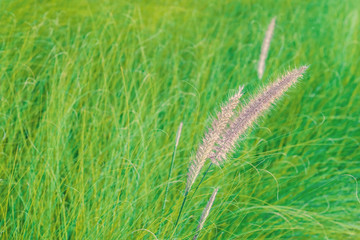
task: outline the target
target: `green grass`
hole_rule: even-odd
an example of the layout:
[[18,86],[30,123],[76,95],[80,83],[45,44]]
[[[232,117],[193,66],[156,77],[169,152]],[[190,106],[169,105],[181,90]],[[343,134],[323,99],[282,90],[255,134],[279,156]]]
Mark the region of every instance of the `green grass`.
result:
[[[358,191],[360,174],[360,106],[360,4],[357,0],[239,1],[84,1],[45,1],[1,0],[0,5],[0,235],[3,239],[153,239],[188,239],[195,234],[197,223],[214,187],[219,187],[219,192],[199,239],[272,239],[285,238],[306,239],[356,239],[360,234],[360,204]],[[246,84],[244,100],[260,87],[289,69],[304,64],[311,65],[304,78],[267,114],[240,144],[236,152],[223,168],[213,167],[192,200],[187,202],[175,233],[174,226],[183,196],[188,164],[202,137],[211,117],[231,90]],[[256,69],[262,41],[268,24],[273,16],[278,17],[263,80],[258,80]],[[181,121],[184,125],[170,180],[168,176],[177,129]],[[166,187],[169,183],[166,207],[162,213]]]

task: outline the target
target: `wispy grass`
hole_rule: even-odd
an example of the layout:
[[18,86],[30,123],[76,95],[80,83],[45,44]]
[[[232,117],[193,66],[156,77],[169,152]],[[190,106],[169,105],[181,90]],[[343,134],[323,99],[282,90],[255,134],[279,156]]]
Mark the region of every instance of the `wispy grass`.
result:
[[[263,1],[251,4],[247,1],[189,1],[173,2],[153,1],[105,2],[79,1],[1,1],[0,20],[0,227],[1,239],[150,239],[170,237],[181,204],[190,153],[195,152],[215,106],[226,98],[228,90],[246,84],[248,94],[252,95],[257,87],[268,82],[269,78],[257,79],[257,63],[265,29],[271,16],[277,16],[277,24],[265,70],[273,76],[281,74],[287,67],[308,63],[312,65],[304,80],[282,100],[274,112],[266,117],[233,154],[232,164],[225,164],[221,170],[212,169],[184,212],[175,237],[179,239],[192,238],[206,200],[213,186],[221,186],[221,198],[217,198],[211,211],[211,224],[205,226],[198,239],[274,239],[278,238],[353,239],[359,234],[359,204],[356,192],[359,180],[359,99],[359,26],[358,1],[277,1]],[[184,124],[170,180],[168,176],[176,132],[180,122]],[[160,216],[168,182],[169,187],[164,214]]]

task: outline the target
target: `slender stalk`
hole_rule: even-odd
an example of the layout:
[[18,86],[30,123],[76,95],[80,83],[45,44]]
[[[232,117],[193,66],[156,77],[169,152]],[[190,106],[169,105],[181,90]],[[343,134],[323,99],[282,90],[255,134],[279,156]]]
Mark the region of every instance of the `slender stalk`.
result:
[[[172,159],[168,175],[168,182],[166,186],[164,200],[163,204],[162,209],[161,215],[163,215],[165,210],[167,198],[170,181],[172,171],[174,163],[174,161],[176,154],[177,146],[178,146],[181,134],[183,123],[181,122],[178,128],[176,136],[176,140],[172,156]],[[163,225],[163,222],[159,227],[158,233],[159,232],[160,232]]]
[[176,157],[176,152],[180,137],[182,129],[183,123],[181,122],[179,126],[177,131],[176,140],[172,156],[171,166],[170,167],[168,175],[168,182],[166,186],[165,194],[164,199],[162,210],[162,214],[164,212],[166,204],[166,200],[167,198],[170,181],[172,171],[174,163],[175,155]]
[[191,197],[190,201],[191,201],[198,189],[200,185],[203,181],[208,172],[213,164],[214,163],[210,163],[209,167],[207,169],[203,175],[203,176],[200,181]]
[[[178,215],[175,225],[175,231],[177,226],[177,225],[180,219],[181,215],[183,209],[188,196],[189,192],[187,191],[184,196],[184,198]],[[193,194],[192,195],[190,200],[192,200],[192,199],[194,196],[200,185],[203,181],[206,175],[210,169],[213,163],[210,163],[210,164],[206,171],[203,175],[202,179],[201,180],[197,186]]]
[[174,229],[172,233],[172,234],[169,239],[173,239],[173,235],[174,235],[177,229],[178,223],[180,219],[182,211],[184,207],[186,200],[188,196],[189,191],[186,191],[184,197],[181,207],[179,211],[177,219],[175,224]]
[[177,225],[179,221],[181,214],[187,198],[189,192],[185,192],[184,198],[179,212],[178,215],[175,225],[175,231],[177,226]]

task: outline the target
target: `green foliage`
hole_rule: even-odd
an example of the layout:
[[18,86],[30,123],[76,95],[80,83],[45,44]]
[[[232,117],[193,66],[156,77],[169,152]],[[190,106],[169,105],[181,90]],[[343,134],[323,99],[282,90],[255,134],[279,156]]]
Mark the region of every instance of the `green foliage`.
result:
[[[199,239],[271,239],[295,237],[302,239],[354,239],[360,235],[360,203],[358,190],[360,151],[359,99],[360,93],[360,11],[358,0],[340,1],[331,0],[309,1],[274,0],[270,1],[188,1],[69,1],[1,0],[0,7],[0,236],[5,239],[156,239],[186,239],[194,236],[199,218],[215,186],[219,186],[219,192]],[[286,70],[304,64],[311,65],[304,78],[258,125],[239,146],[233,157],[222,169],[212,168],[195,196],[186,203],[181,221],[174,233],[174,224],[181,204],[189,160],[199,143],[211,116],[227,96],[229,90],[245,85],[245,98]],[[273,16],[278,16],[263,80],[258,80],[256,70],[262,42],[268,23]],[[177,129],[181,121],[184,125],[170,180],[168,176]],[[169,183],[166,208],[162,211],[166,187]]]

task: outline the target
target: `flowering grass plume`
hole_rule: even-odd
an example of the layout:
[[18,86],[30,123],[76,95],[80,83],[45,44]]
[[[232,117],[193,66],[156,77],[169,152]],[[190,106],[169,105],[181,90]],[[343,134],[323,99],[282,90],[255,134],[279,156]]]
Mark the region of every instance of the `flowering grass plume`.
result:
[[194,160],[190,164],[185,191],[185,194],[189,192],[196,178],[199,174],[206,161],[210,156],[214,150],[216,142],[220,139],[220,135],[224,132],[235,112],[234,113],[235,108],[239,105],[239,99],[242,95],[243,86],[240,86],[237,92],[231,97],[225,105],[221,107],[221,110],[217,113],[216,117],[213,122],[211,127],[204,137],[197,151]]
[[217,193],[218,192],[218,188],[216,188],[212,194],[206,206],[203,211],[200,219],[199,224],[197,228],[197,232],[193,239],[194,240],[196,240],[198,236],[199,231],[202,229],[207,217],[208,217],[209,214],[214,201]]
[[290,72],[289,72],[266,87],[256,96],[252,99],[251,99],[247,105],[243,106],[239,114],[232,122],[217,144],[214,154],[211,157],[212,162],[218,165],[225,161],[228,153],[234,149],[237,141],[242,134],[244,134],[247,129],[252,126],[255,121],[262,115],[263,115],[266,110],[270,108],[272,104],[284,94],[288,89],[291,86],[301,77],[307,68],[307,66],[303,66]]
[[274,30],[276,21],[276,17],[274,17],[271,21],[266,32],[264,40],[262,45],[261,52],[258,64],[258,76],[260,80],[263,76],[265,68],[265,64],[266,58],[267,58],[271,40],[273,35]]
[[176,147],[177,147],[179,143],[180,138],[183,125],[183,123],[181,122],[177,131],[176,138],[175,148]]

